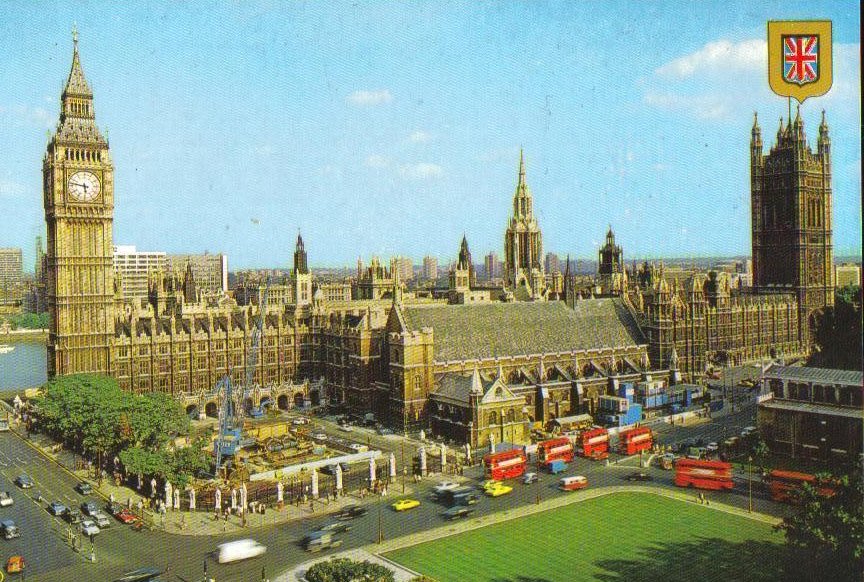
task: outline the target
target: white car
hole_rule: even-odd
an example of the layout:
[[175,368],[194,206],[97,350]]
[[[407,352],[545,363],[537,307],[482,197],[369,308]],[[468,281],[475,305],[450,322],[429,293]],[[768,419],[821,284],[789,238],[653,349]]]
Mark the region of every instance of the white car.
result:
[[327,433],[320,432],[316,432],[311,435],[312,440],[322,441],[326,441],[328,438],[326,434]]
[[349,444],[349,448],[359,453],[365,452],[368,451],[368,446],[356,443]]
[[82,521],[80,525],[80,529],[83,534],[87,536],[93,536],[100,533],[100,529],[93,520],[87,519]]
[[713,453],[718,451],[719,449],[719,444],[716,442],[710,442],[705,447],[706,451]]
[[14,501],[8,491],[0,491],[0,507],[4,507],[13,505]]
[[266,552],[266,547],[251,539],[243,539],[224,543],[217,546],[218,559],[219,563],[226,563],[238,561],[255,557],[262,555]]
[[299,417],[292,420],[292,424],[296,426],[304,425],[309,423],[310,422],[308,418],[303,417]]
[[103,529],[110,526],[112,522],[104,512],[100,510],[96,512],[91,516],[96,523],[99,528]]
[[351,432],[353,431],[353,427],[350,425],[340,425],[338,429],[344,432]]
[[454,482],[448,481],[442,481],[437,484],[434,488],[435,493],[442,493],[446,491],[455,489],[459,487],[459,484]]
[[757,427],[753,426],[747,426],[741,431],[740,436],[743,438],[745,438],[752,434],[757,432]]

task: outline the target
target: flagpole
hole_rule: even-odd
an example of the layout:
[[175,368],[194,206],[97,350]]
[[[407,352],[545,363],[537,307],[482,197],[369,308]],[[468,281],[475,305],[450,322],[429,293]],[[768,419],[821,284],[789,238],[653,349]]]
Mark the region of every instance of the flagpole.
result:
[[788,114],[788,122],[791,126],[792,121],[791,116],[791,96],[787,96]]

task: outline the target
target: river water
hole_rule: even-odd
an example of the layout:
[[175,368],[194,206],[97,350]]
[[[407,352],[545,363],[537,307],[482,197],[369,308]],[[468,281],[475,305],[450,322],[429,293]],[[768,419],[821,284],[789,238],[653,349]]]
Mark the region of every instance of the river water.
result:
[[16,389],[40,386],[45,383],[47,376],[47,349],[44,342],[10,342],[6,345],[14,345],[14,351],[0,355],[0,389]]

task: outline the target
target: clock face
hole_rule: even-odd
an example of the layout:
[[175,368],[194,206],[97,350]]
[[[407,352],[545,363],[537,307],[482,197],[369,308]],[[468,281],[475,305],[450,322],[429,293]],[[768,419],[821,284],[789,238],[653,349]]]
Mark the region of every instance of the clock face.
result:
[[85,202],[89,202],[97,198],[101,189],[101,185],[97,176],[91,172],[84,171],[74,173],[70,178],[68,184],[68,192],[73,200]]

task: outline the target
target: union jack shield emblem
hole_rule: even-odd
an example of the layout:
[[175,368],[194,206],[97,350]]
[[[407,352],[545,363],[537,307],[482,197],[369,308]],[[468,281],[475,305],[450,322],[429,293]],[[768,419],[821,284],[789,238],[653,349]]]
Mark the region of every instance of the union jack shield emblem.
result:
[[776,94],[786,97],[791,97],[803,103],[807,98],[825,94],[832,86],[832,33],[830,21],[768,21],[768,77],[770,87]]
[[817,34],[808,36],[783,36],[783,75],[786,81],[800,85],[816,82],[819,77],[819,38]]

